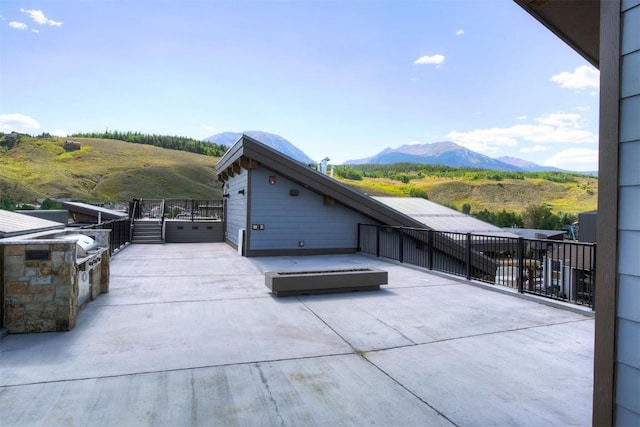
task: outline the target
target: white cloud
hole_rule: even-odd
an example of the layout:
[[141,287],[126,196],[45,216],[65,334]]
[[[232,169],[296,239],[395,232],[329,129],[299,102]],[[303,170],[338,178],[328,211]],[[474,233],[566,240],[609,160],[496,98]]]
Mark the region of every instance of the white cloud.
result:
[[12,21],[8,24],[10,28],[11,28],[19,30],[24,30],[28,28],[27,24],[21,22],[13,21]]
[[462,35],[464,34],[464,30],[462,29],[458,30],[457,30],[455,34],[458,35]]
[[47,132],[53,136],[61,137],[65,137],[69,134],[66,131],[62,130],[55,130]]
[[8,133],[13,131],[20,132],[24,132],[30,129],[40,129],[40,124],[36,120],[28,116],[22,114],[16,113],[9,114],[0,114],[0,131]]
[[572,148],[557,153],[547,160],[544,165],[556,167],[569,170],[584,171],[590,171],[597,170],[598,160],[599,155],[598,150],[578,148]]
[[420,78],[413,77],[413,78],[408,79],[413,82],[420,81]]
[[39,10],[29,10],[21,8],[20,11],[26,14],[32,18],[35,22],[42,25],[57,26],[61,26],[62,22],[57,21],[47,18],[43,12]]
[[573,73],[569,72],[564,72],[552,76],[550,80],[558,84],[563,88],[572,89],[579,91],[586,89],[599,89],[599,71],[592,66],[584,65],[583,66],[577,67]]
[[445,56],[444,55],[436,54],[437,55],[427,56],[423,56],[414,61],[414,64],[420,65],[427,64],[431,64],[436,65],[437,69],[438,68],[443,64],[445,60]]
[[548,147],[541,145],[535,145],[532,147],[524,147],[520,149],[520,152],[525,153],[535,152],[539,152],[548,151]]
[[472,150],[487,154],[498,151],[503,147],[516,147],[520,141],[538,144],[563,143],[598,143],[598,136],[590,131],[583,129],[581,125],[582,121],[579,114],[558,112],[560,113],[545,114],[535,119],[534,123],[524,124],[517,124],[510,127],[478,129],[465,132],[451,131],[446,136],[452,141]]
[[35,33],[39,33],[39,30],[35,29],[31,29],[31,32]]
[[202,125],[202,129],[209,131],[214,131],[215,129],[215,127],[211,125]]
[[527,116],[526,115],[523,115],[519,116],[515,119],[519,120],[523,120],[527,119]]
[[415,141],[410,141],[405,145],[419,145],[420,143],[421,142],[414,140]]

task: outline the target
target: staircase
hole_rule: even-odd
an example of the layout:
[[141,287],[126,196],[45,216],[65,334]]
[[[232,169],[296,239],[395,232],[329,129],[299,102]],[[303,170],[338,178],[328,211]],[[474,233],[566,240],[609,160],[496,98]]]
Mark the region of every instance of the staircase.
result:
[[132,243],[137,244],[160,244],[164,243],[162,236],[162,224],[155,220],[151,221],[145,220],[136,220],[134,223]]

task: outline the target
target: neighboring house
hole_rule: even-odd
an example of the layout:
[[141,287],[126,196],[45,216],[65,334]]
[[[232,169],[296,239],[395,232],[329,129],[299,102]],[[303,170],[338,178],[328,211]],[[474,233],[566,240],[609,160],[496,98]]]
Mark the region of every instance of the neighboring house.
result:
[[[270,256],[355,253],[358,249],[358,224],[369,224],[383,226],[400,226],[425,229],[425,224],[341,183],[306,165],[292,159],[245,135],[229,149],[216,165],[219,180],[222,184],[225,203],[225,240],[245,256]],[[433,245],[436,252],[436,263],[444,262],[457,264],[463,272],[460,244],[445,236]],[[473,267],[482,271],[485,276],[495,276],[495,263],[480,254],[473,254]],[[427,242],[423,234],[405,235],[405,244],[423,251]],[[394,233],[392,228],[384,229],[384,238],[389,239]]]
[[15,212],[29,216],[30,216],[48,220],[58,222],[66,225],[68,222],[68,210],[45,210],[35,209],[33,210],[19,210]]
[[0,239],[19,236],[46,231],[55,230],[62,230],[65,228],[65,224],[58,222],[24,214],[4,210],[0,210]]
[[362,223],[421,227],[420,223],[394,210],[371,198],[348,187],[304,164],[294,160],[244,134],[241,139],[228,150],[216,166],[219,181],[223,184],[223,197],[225,201],[225,241],[238,248],[247,256],[354,253],[357,249],[357,224]]
[[528,12],[600,70],[599,174],[595,311],[596,315],[594,372],[593,425],[640,426],[640,263],[637,258],[640,251],[640,216],[638,212],[640,194],[640,92],[640,0],[573,1],[551,0],[515,0]]
[[471,247],[476,251],[486,254],[509,254],[517,251],[517,243],[514,239],[519,236],[510,231],[506,231],[496,226],[455,210],[422,198],[410,197],[373,197],[377,200],[386,205],[407,215],[422,224],[426,228],[440,232],[449,233],[450,238],[458,241],[470,239]]
[[128,214],[127,213],[85,203],[79,202],[74,202],[64,201],[60,203],[64,209],[68,210],[69,216],[73,218],[74,222],[80,222],[97,223],[107,221],[127,218]]
[[497,237],[513,237],[517,238],[519,236],[508,230],[504,230],[501,228],[471,216],[423,198],[411,197],[372,197],[386,205],[407,215],[431,229],[438,231],[448,232],[481,234],[483,235]]
[[504,231],[508,231],[516,235],[516,237],[520,237],[528,239],[556,240],[560,241],[564,240],[565,235],[567,231],[561,230],[552,230],[536,229],[516,228],[510,227],[508,228],[503,228]]

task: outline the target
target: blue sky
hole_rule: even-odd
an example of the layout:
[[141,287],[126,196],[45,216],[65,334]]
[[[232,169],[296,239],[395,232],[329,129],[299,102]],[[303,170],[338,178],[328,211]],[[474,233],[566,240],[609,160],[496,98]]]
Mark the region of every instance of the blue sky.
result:
[[125,130],[203,138],[225,131],[259,130],[279,134],[317,160],[329,156],[333,163],[370,156],[388,147],[450,140],[492,157],[511,156],[572,170],[597,170],[598,144],[598,71],[510,0],[354,1],[213,1],[71,0],[27,1],[1,0],[0,5],[0,131],[11,132],[70,134],[81,131]]

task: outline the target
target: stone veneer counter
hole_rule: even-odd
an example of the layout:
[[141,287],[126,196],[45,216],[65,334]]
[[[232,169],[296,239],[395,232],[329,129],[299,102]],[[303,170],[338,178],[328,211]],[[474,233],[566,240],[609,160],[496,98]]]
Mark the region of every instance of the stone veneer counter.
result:
[[[80,274],[87,267],[77,261],[75,242],[58,238],[66,233],[59,233],[40,236],[30,239],[26,236],[0,240],[1,304],[3,327],[12,333],[46,332],[71,330],[75,325],[79,309],[78,300]],[[94,300],[101,292],[109,292],[109,251],[105,249],[99,254],[102,259],[100,265],[91,272],[93,279],[90,285],[90,298]],[[108,230],[81,230],[97,239],[99,246],[108,247]]]

